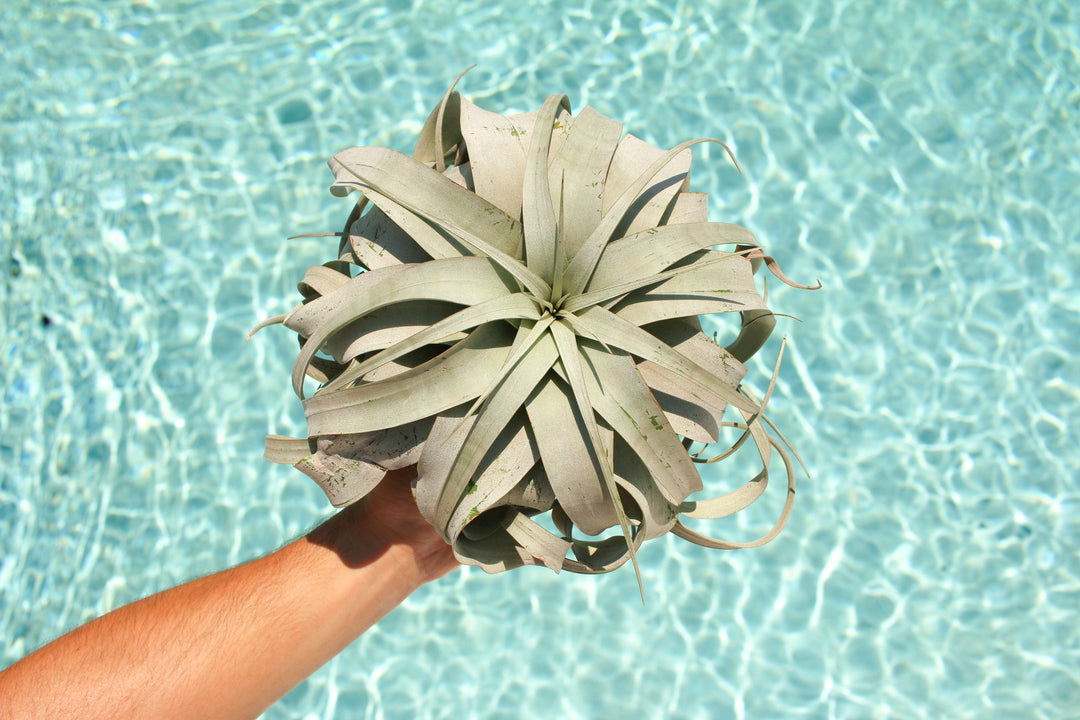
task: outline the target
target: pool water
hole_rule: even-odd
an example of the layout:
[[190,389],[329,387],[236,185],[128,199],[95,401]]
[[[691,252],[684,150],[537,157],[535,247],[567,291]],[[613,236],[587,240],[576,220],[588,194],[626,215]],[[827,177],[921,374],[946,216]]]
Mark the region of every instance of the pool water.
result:
[[[470,569],[428,586],[269,711],[265,718],[1066,718],[1080,707],[1080,385],[1080,88],[1080,11],[1070,2],[585,2],[366,2],[265,3],[146,0],[36,3],[14,0],[0,8],[0,307],[0,544],[0,667],[97,614],[179,582],[263,554],[297,536],[331,511],[320,491],[298,472],[261,460],[264,433],[303,434],[303,414],[288,385],[296,341],[281,329],[243,340],[256,321],[290,307],[303,269],[331,257],[335,241],[287,236],[339,229],[350,203],[330,197],[325,158],[349,145],[384,145],[408,152],[428,112],[460,69],[477,62],[461,88],[483,107],[503,111],[533,110],[553,91],[623,121],[626,130],[662,147],[707,134],[731,144],[745,173],[733,171],[714,147],[695,149],[693,186],[711,194],[712,219],[748,225],[794,279],[824,283],[815,294],[770,285],[771,306],[792,316],[751,368],[750,385],[763,390],[783,333],[790,338],[771,413],[808,465],[788,529],[769,546],[745,552],[706,551],[674,538],[655,541],[640,552],[647,599],[643,608],[631,569],[589,578],[530,568],[492,577]],[[751,537],[767,528],[783,498],[770,491],[757,507],[722,528]]]

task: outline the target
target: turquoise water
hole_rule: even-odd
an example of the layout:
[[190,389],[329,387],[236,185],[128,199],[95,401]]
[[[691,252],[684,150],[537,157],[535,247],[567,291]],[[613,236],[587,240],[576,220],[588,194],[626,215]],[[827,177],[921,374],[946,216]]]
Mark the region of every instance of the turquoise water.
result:
[[[816,294],[770,287],[773,307],[803,319],[781,323],[791,339],[771,413],[810,466],[786,532],[764,549],[723,554],[662,538],[641,552],[648,603],[642,608],[631,570],[591,579],[530,568],[494,577],[468,570],[427,587],[267,713],[266,718],[1066,718],[1080,705],[1080,368],[1080,88],[1080,11],[1066,2],[771,2],[450,3],[32,2],[17,0],[0,9],[0,297],[3,343],[0,347],[0,667],[101,612],[192,577],[265,553],[301,533],[330,511],[320,491],[299,473],[261,460],[264,433],[303,434],[303,416],[287,385],[296,342],[283,330],[243,340],[257,320],[291,306],[302,269],[330,257],[333,241],[285,237],[339,228],[349,207],[329,195],[325,158],[347,145],[378,144],[406,150],[454,74],[476,62],[462,89],[491,110],[530,110],[555,91],[624,121],[627,130],[663,147],[704,134],[727,140],[745,171],[741,177],[705,147],[695,154],[694,186],[712,195],[712,217],[750,226],[793,278],[824,283]],[[748,535],[767,526],[780,500],[765,508],[735,522]],[[779,345],[772,343],[751,372],[762,389]]]

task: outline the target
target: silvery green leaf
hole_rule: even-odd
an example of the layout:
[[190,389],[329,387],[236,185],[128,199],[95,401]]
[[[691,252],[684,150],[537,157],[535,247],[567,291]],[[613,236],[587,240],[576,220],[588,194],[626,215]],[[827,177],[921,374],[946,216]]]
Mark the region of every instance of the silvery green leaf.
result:
[[542,458],[547,479],[564,510],[575,525],[588,535],[597,535],[618,522],[609,490],[596,474],[595,469],[601,461],[591,444],[587,442],[588,430],[580,413],[576,411],[567,388],[550,376],[535,392],[527,404],[527,412]]
[[656,284],[628,294],[612,306],[612,311],[620,317],[636,325],[643,325],[677,317],[690,317],[708,313],[741,312],[767,307],[754,287],[748,261],[743,258],[729,255],[725,261],[688,269]]
[[331,188],[335,195],[343,196],[353,189],[366,194],[372,190],[415,215],[447,228],[463,228],[480,239],[506,253],[518,255],[522,241],[521,224],[487,201],[406,155],[383,148],[352,148],[340,152],[331,159],[330,165],[338,181]]
[[[332,335],[325,344],[322,351],[344,364],[355,358],[388,348],[411,338],[435,324],[443,321],[459,310],[460,306],[452,303],[428,300],[402,302],[372,313],[350,323]],[[459,332],[453,331],[441,335],[439,340],[449,345],[465,336]]]
[[[406,332],[392,343],[382,344],[380,348],[385,350],[356,364],[345,371],[335,382],[336,387],[360,378],[381,364],[398,358],[430,343],[441,341],[458,333],[488,322],[511,319],[524,319],[539,320],[539,314],[535,302],[523,292],[509,295],[502,295],[470,306],[437,320],[433,318],[427,325],[411,325],[403,328]],[[362,338],[370,337],[367,333],[377,333],[368,329]],[[365,346],[365,351],[372,349],[376,345]],[[355,330],[356,325],[349,325],[348,329]],[[346,354],[346,359],[352,358]]]
[[729,385],[699,366],[687,357],[675,351],[642,329],[599,307],[593,307],[573,320],[592,332],[602,341],[645,360],[649,360],[695,383],[703,390],[714,395],[739,408],[752,413],[757,409],[755,405]]
[[316,265],[308,268],[303,279],[297,288],[304,296],[325,295],[334,292],[351,279],[349,275],[326,265]]
[[313,451],[308,439],[304,438],[300,439],[277,435],[267,435],[265,441],[264,459],[272,462],[292,465],[311,455]]
[[521,185],[525,169],[525,157],[528,144],[527,137],[532,128],[532,118],[509,117],[482,109],[468,101],[462,101],[461,131],[468,153],[474,192],[511,217],[520,217],[522,200]]
[[[644,603],[644,589],[636,554],[636,547],[630,528],[630,523],[618,491],[612,465],[612,458],[607,455],[598,430],[593,401],[590,397],[590,385],[595,396],[599,386],[592,374],[584,373],[582,351],[573,332],[562,322],[552,323],[552,335],[558,350],[558,358],[572,392],[578,415],[583,419],[594,458],[599,460],[596,477],[602,478],[610,497],[634,567],[639,589]],[[603,392],[598,395],[604,397]]]
[[[333,294],[319,299],[329,308],[322,316],[322,321],[309,336],[294,365],[293,376],[293,389],[303,399],[302,381],[309,363],[333,334],[346,327],[357,318],[391,305],[407,301],[426,300],[471,305],[499,297],[512,289],[507,278],[499,273],[494,262],[487,258],[459,257],[444,260],[440,263],[429,263],[407,266],[377,282],[359,282],[377,273],[365,273],[350,281],[365,286],[365,292],[359,293],[347,285]],[[470,282],[460,282],[463,276],[470,277]]]
[[[437,225],[432,224],[423,216],[402,205],[392,198],[384,195],[369,187],[360,188],[378,211],[382,212],[390,224],[410,239],[419,250],[410,252],[407,244],[396,234],[372,241],[380,245],[384,240],[387,244],[384,248],[393,249],[395,256],[414,257],[422,253],[420,262],[424,262],[427,258],[442,259],[476,255],[469,247]],[[362,256],[368,258],[375,254],[373,247]],[[376,263],[385,264],[387,259],[380,257]]]
[[497,392],[491,394],[480,409],[453,464],[437,499],[432,520],[437,529],[445,531],[455,507],[459,502],[483,458],[501,431],[525,401],[533,388],[548,371],[557,356],[555,345],[550,336],[544,335],[532,346],[532,351],[522,357],[500,384]]
[[614,241],[608,245],[598,263],[586,291],[602,290],[611,286],[651,276],[664,271],[693,253],[719,245],[757,245],[756,238],[746,229],[737,225],[704,222],[656,227]]
[[704,138],[685,142],[664,153],[645,169],[618,197],[605,211],[602,221],[584,242],[581,249],[575,256],[567,270],[566,287],[575,293],[580,292],[587,286],[598,261],[607,244],[614,239],[613,235],[645,188],[664,167],[686,149],[703,142],[716,142],[730,152],[721,141],[709,138]]
[[[639,191],[636,199],[615,228],[614,237],[624,237],[659,225],[676,195],[688,185],[688,176],[692,158],[690,150],[686,149],[668,160],[652,177],[650,183]],[[605,192],[605,214],[613,210],[618,198],[633,185],[635,180],[656,161],[665,157],[666,153],[631,135],[627,135],[620,142],[612,158],[607,177]]]
[[549,511],[555,502],[556,498],[548,482],[544,468],[542,464],[536,464],[532,469],[511,491],[504,496],[503,501],[507,505],[520,508],[531,513],[539,513]]
[[570,107],[566,95],[552,95],[545,102],[536,117],[536,128],[530,136],[529,150],[526,155],[522,189],[522,220],[527,266],[549,285],[554,281],[555,259],[556,218],[548,180],[548,160],[552,131],[560,107]]
[[741,312],[741,327],[739,335],[727,348],[730,353],[741,361],[746,361],[751,357],[764,345],[774,328],[776,323],[775,315],[765,307],[760,309],[748,310]]
[[[678,285],[666,282],[682,275],[693,273],[695,277],[704,275],[707,268],[724,261],[739,258],[739,254],[706,251],[695,257],[693,262],[649,275],[638,276],[623,282],[615,283],[601,289],[583,293],[569,299],[562,306],[567,313],[576,313],[586,308],[604,303],[627,296],[639,289],[652,288],[663,294],[678,294]],[[697,283],[682,282],[682,285],[697,286]]]
[[307,338],[316,333],[343,301],[350,297],[364,297],[370,288],[392,276],[403,271],[406,266],[394,265],[358,274],[329,296],[316,297],[295,307],[283,320],[284,325],[294,331],[302,338]]
[[506,497],[519,485],[536,463],[539,453],[523,418],[516,418],[504,427],[485,454],[484,459],[477,469],[473,479],[468,485],[464,502],[458,504],[448,522],[448,535],[455,536],[463,532],[469,533],[468,525],[493,507],[500,506]]
[[334,507],[342,507],[356,501],[371,491],[386,475],[387,470],[371,462],[330,454],[316,453],[297,462],[294,466],[317,483]]
[[[727,402],[711,393],[705,391],[696,383],[673,371],[646,360],[637,365],[638,371],[650,389],[678,434],[705,443],[716,443]],[[696,320],[681,319],[649,325],[646,329],[649,333],[714,376],[728,386],[738,388],[747,368],[723,348],[704,336]]]
[[420,162],[434,166],[438,172],[443,172],[447,163],[447,154],[452,155],[462,139],[459,126],[461,97],[454,89],[461,78],[476,65],[467,68],[458,75],[447,89],[442,100],[432,111],[420,134],[414,152],[414,157]]
[[507,533],[516,540],[523,551],[521,555],[523,564],[542,564],[557,573],[562,569],[566,554],[573,543],[553,534],[520,512],[515,512],[503,523]]
[[681,192],[676,196],[667,216],[664,225],[673,225],[708,222],[708,197],[707,193],[689,192]]
[[[295,465],[315,479],[337,505],[366,495],[388,469],[416,462],[415,503],[463,561],[493,573],[530,564],[585,573],[609,572],[630,560],[636,568],[640,544],[669,532],[709,547],[749,547],[772,539],[789,516],[795,483],[786,452],[770,432],[785,440],[764,412],[775,385],[775,374],[761,403],[743,383],[747,361],[771,335],[776,319],[753,280],[759,265],[795,287],[747,228],[708,221],[707,195],[688,191],[691,149],[701,138],[664,151],[622,132],[621,124],[587,107],[574,119],[565,95],[553,95],[535,112],[507,116],[482,109],[460,95],[452,84],[426,121],[412,158],[385,148],[350,148],[331,158],[335,195],[360,192],[340,235],[337,259],[309,270],[299,285],[304,301],[290,312],[269,320],[295,330],[302,345],[293,373],[294,388],[301,397],[306,376],[323,384],[304,404],[308,439],[267,438],[267,458]],[[774,450],[788,469],[789,492],[776,527],[754,542],[715,539],[682,522],[708,522],[737,513],[763,495]],[[762,469],[744,483],[711,498],[690,500],[704,485],[697,469],[737,452],[757,452]],[[697,315],[739,312],[738,336],[725,348],[703,335]],[[742,433],[724,452],[687,454],[693,441],[713,443],[732,428]],[[531,516],[548,512],[557,532],[548,531]]]
[[596,346],[590,341],[582,341],[580,345],[582,356],[594,371],[585,377],[589,395],[595,408],[641,460],[652,477],[657,488],[670,503],[677,505],[690,494],[702,489],[702,482],[693,463],[642,379],[629,355],[622,353],[614,354]]
[[553,157],[549,171],[549,191],[553,199],[560,195],[559,182],[575,190],[563,201],[564,229],[567,256],[572,257],[601,220],[607,173],[622,132],[622,124],[602,115],[587,105],[571,122],[564,146]]
[[438,413],[435,417],[417,467],[418,475],[413,489],[418,508],[423,516],[430,521],[434,516],[436,505],[443,486],[471,428],[477,419],[475,415],[467,416],[469,405],[463,404]]
[[486,324],[431,361],[382,381],[344,388],[332,393],[316,394],[303,402],[310,436],[372,431],[403,424],[432,416],[475,398],[487,384],[488,378],[498,371],[509,352],[512,333],[496,324]]
[[[672,529],[673,533],[696,544],[714,549],[742,549],[756,547],[766,544],[776,537],[787,523],[793,507],[795,492],[795,478],[792,466],[784,450],[771,436],[768,441],[781,457],[785,467],[787,486],[784,504],[776,522],[770,530],[755,540],[747,541],[727,541],[710,537],[689,528],[679,520]],[[735,512],[723,501],[716,510],[714,517],[726,513]],[[767,466],[768,460],[767,454],[762,460]],[[766,482],[767,472],[765,478],[756,482]]]

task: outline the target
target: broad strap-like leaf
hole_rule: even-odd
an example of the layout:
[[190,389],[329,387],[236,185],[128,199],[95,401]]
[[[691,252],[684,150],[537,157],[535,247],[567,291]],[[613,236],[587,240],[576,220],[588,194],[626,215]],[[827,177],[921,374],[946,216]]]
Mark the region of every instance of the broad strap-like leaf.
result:
[[471,426],[476,421],[476,416],[466,417],[469,404],[462,404],[439,413],[435,416],[433,424],[418,462],[416,479],[413,489],[418,509],[429,523],[434,524],[434,511],[441,488],[466,437]]
[[[416,212],[372,188],[364,186],[360,189],[376,208],[383,213],[392,224],[396,226],[425,254],[435,260],[479,255],[471,247]],[[392,236],[388,241],[393,242],[398,241],[400,246],[405,244]],[[365,253],[366,258],[371,253]]]
[[550,486],[542,464],[537,463],[527,475],[508,493],[504,496],[502,502],[507,505],[521,508],[529,512],[545,512],[551,509],[556,500],[554,493]]
[[[408,266],[378,283],[367,284],[363,293],[357,292],[347,284],[334,294],[321,298],[330,308],[304,344],[293,369],[293,387],[298,396],[303,398],[303,378],[310,361],[332,335],[350,324],[355,319],[384,307],[405,301],[430,300],[456,303],[462,305],[475,305],[507,294],[516,289],[509,286],[507,278],[499,272],[494,261],[489,258],[455,258],[441,261]],[[366,276],[366,272],[352,280],[357,281]],[[461,277],[469,277],[469,282],[461,282]]]
[[471,66],[460,73],[450,85],[440,103],[433,109],[419,135],[413,155],[419,162],[429,165],[434,165],[438,172],[444,172],[446,164],[445,156],[461,142],[459,115],[461,98],[454,88],[463,76],[475,66]]
[[708,194],[698,192],[680,192],[676,197],[663,223],[665,225],[672,225],[708,222]]
[[556,218],[548,181],[549,148],[554,124],[560,108],[569,109],[569,101],[565,95],[550,95],[537,114],[525,162],[522,195],[522,217],[527,266],[550,286],[554,278],[555,259]]
[[572,543],[551,533],[520,511],[515,511],[503,522],[507,532],[521,547],[528,554],[521,559],[527,564],[542,564],[557,573],[562,569],[566,554]]
[[670,504],[676,506],[692,493],[703,488],[696,468],[639,374],[632,359],[626,354],[612,354],[587,341],[581,341],[579,345],[582,355],[592,369],[592,376],[586,377],[589,396],[595,408],[642,461],[660,491]]
[[[416,463],[425,438],[432,424],[431,419],[424,419],[419,422],[375,432],[349,435],[325,435],[312,442],[316,445],[314,453],[309,450],[295,460],[292,464],[314,480],[322,488],[333,505],[340,508],[367,494],[382,478],[388,470],[403,468]],[[278,456],[295,453],[299,448],[284,447],[280,438],[275,441],[273,450]],[[267,438],[267,454],[271,452],[271,439]]]
[[310,436],[371,431],[403,424],[434,415],[474,399],[488,383],[488,378],[497,373],[509,353],[513,330],[501,323],[488,323],[478,328],[466,338],[432,360],[380,382],[369,383],[328,393],[318,393],[303,402]]
[[[687,149],[673,157],[651,177],[649,182],[643,187],[614,230],[613,237],[621,237],[660,225],[664,216],[671,210],[676,196],[687,188],[692,157],[691,150]],[[613,155],[607,174],[605,193],[605,215],[609,212],[625,190],[647,168],[657,159],[665,156],[665,151],[628,134],[620,142]]]
[[572,189],[562,202],[564,219],[563,236],[567,257],[573,257],[601,220],[607,171],[622,133],[622,124],[601,114],[589,106],[585,106],[574,118],[562,149],[553,157],[549,170],[549,187],[552,197],[558,197],[557,183],[565,175],[565,187]]
[[[497,208],[440,175],[435,175],[441,182],[434,182],[435,189],[444,191],[441,196],[429,187],[426,195],[418,188],[416,194],[424,201],[418,203],[407,194],[408,188],[402,186],[399,179],[388,177],[387,172],[375,173],[371,167],[352,157],[353,165],[338,164],[340,173],[355,176],[362,180],[361,184],[340,181],[331,188],[360,189],[384,208],[397,207],[416,216],[411,220],[401,217],[393,217],[398,224],[405,223],[418,242],[427,237],[430,247],[424,248],[440,258],[462,253],[455,241],[462,243],[477,255],[490,257],[539,298],[546,300],[550,295],[550,286],[546,281],[518,260],[521,244],[520,226]],[[411,174],[418,183],[424,180],[431,181],[433,174],[431,170],[398,153],[380,148],[354,148],[351,150],[383,150],[374,159]],[[426,223],[426,229],[446,242],[443,248],[435,249],[436,238],[425,233],[425,229],[411,227],[418,222]],[[467,203],[456,193],[462,193],[472,199]],[[456,206],[459,201],[471,206],[463,209]],[[446,184],[457,189],[448,193]]]
[[737,489],[719,497],[685,503],[687,509],[682,510],[681,514],[691,517],[717,519],[729,516],[744,509],[760,498],[766,489],[768,476],[767,472],[763,471]]
[[476,413],[488,398],[503,382],[506,377],[515,369],[517,365],[532,349],[546,332],[554,319],[551,315],[544,315],[534,323],[525,322],[518,325],[517,332],[512,344],[510,352],[504,364],[490,382],[485,389],[476,399],[466,415],[468,417]]
[[305,273],[303,280],[298,285],[298,290],[306,297],[329,294],[337,290],[350,280],[351,276],[327,265],[334,265],[339,264],[335,261],[328,264],[310,266]]
[[[342,363],[347,363],[356,357],[383,350],[405,340],[461,310],[461,306],[453,303],[427,300],[401,302],[374,312],[353,321],[329,338],[324,344],[323,351]],[[446,335],[439,341],[445,344],[461,339],[463,335],[459,332]]]
[[[609,572],[619,567],[635,556],[646,536],[652,529],[650,525],[650,514],[644,509],[648,502],[636,486],[615,475],[615,482],[620,491],[620,496],[628,501],[624,506],[627,516],[635,518],[635,524],[632,531],[633,543],[628,546],[624,537],[613,536],[598,540],[574,538],[571,550],[575,559],[566,558],[562,568],[578,573],[591,574]],[[562,514],[560,506],[555,506],[551,514],[556,525],[569,537],[570,535],[569,520]]]
[[612,235],[645,186],[673,159],[686,149],[703,142],[714,142],[721,145],[730,154],[730,150],[721,141],[710,138],[704,138],[684,142],[667,152],[652,163],[622,194],[605,215],[601,222],[585,241],[581,249],[568,266],[566,284],[567,289],[574,293],[580,293],[587,286],[599,259],[607,244],[613,239]]
[[651,361],[695,383],[704,390],[720,398],[733,406],[754,414],[758,407],[726,383],[644,330],[595,305],[574,318],[573,322],[580,325],[607,344],[620,349],[642,359]]
[[[575,313],[591,306],[606,303],[617,298],[628,295],[636,290],[664,283],[681,275],[692,274],[696,277],[702,276],[707,268],[724,261],[740,257],[739,253],[722,253],[709,251],[692,263],[646,276],[611,285],[607,287],[575,296],[566,302],[563,307],[568,312]],[[670,285],[665,284],[665,289],[672,289]],[[720,294],[714,291],[703,294]]]
[[351,245],[350,233],[353,226],[362,216],[369,203],[366,197],[361,196],[354,203],[341,233],[337,253],[338,259],[343,262],[356,263],[364,270],[371,269],[363,261],[356,257]]
[[762,309],[746,310],[741,312],[741,329],[739,335],[727,347],[728,352],[744,363],[757,352],[765,343],[775,327],[776,321],[774,314],[766,308]]
[[334,507],[341,507],[351,504],[366,495],[385,477],[387,470],[374,463],[359,459],[345,457],[334,454],[316,453],[297,462],[294,466],[314,481],[324,492]]
[[726,255],[727,261],[703,264],[702,260],[724,254],[708,251],[705,257],[685,272],[677,273],[663,281],[629,293],[609,306],[615,314],[636,325],[644,325],[673,318],[694,316],[712,313],[737,312],[768,308],[764,300],[755,288],[748,261],[736,255]]
[[[433,514],[436,528],[445,534],[454,508],[461,498],[473,476],[492,444],[543,377],[549,371],[557,356],[556,347],[547,333],[541,335],[529,352],[525,354],[482,405],[441,489]],[[485,380],[496,373],[490,372],[485,374]]]
[[565,190],[564,183],[560,180],[558,210],[559,214],[555,238],[554,263],[554,275],[551,292],[551,300],[553,304],[561,301],[564,296],[563,288],[564,274],[567,261],[566,245],[564,233],[565,222],[564,211],[564,198]]
[[612,458],[605,456],[589,392],[589,383],[595,379],[585,373],[582,366],[582,359],[575,334],[567,327],[560,322],[552,323],[552,336],[558,349],[559,360],[573,393],[579,415],[584,421],[593,450],[592,456],[599,461],[599,475],[603,480],[613,504],[634,567],[643,603],[644,591],[640,571],[636,556],[636,548],[627,516],[619,496],[612,465]]
[[660,536],[668,532],[677,520],[679,506],[671,503],[663,494],[654,477],[646,465],[632,448],[622,437],[616,434],[613,441],[615,463],[614,467],[617,480],[622,491],[634,498],[638,506],[636,516],[640,521],[640,531],[646,541]]
[[[713,443],[717,441],[727,402],[702,389],[699,384],[648,360],[643,360],[637,364],[637,370],[652,392],[678,434],[703,443]],[[705,337],[695,317],[692,321],[682,319],[653,324],[645,328],[649,333],[695,363],[730,387],[737,388],[746,372],[746,367],[735,359],[722,347]]]
[[318,451],[348,457],[360,459],[376,464],[388,470],[395,470],[411,466],[417,462],[425,440],[433,424],[433,418],[428,417],[413,422],[372,432],[337,435],[323,435],[318,438],[316,445]]
[[373,287],[404,270],[406,266],[396,265],[358,274],[333,293],[314,298],[293,308],[283,320],[283,324],[303,338],[309,337],[316,332],[319,327],[325,323],[326,319],[343,300],[347,296],[352,295],[363,296]]
[[708,249],[718,245],[736,245],[757,246],[756,238],[750,231],[739,225],[706,222],[680,225],[670,225],[654,228],[613,241],[605,248],[586,290],[593,291],[651,276],[663,271],[695,252]]
[[679,435],[703,443],[713,443],[717,441],[720,424],[717,418],[722,417],[724,404],[711,406],[700,400],[691,401],[686,399],[688,389],[693,390],[697,388],[686,388],[689,382],[672,374],[660,374],[663,370],[654,364],[642,362],[637,366],[639,373],[662,410],[673,431]]
[[454,93],[454,88],[464,75],[476,65],[473,65],[462,71],[449,86],[436,112],[435,119],[434,147],[436,159],[435,169],[439,172],[445,172],[446,168],[445,157],[447,153],[443,138],[448,121],[451,127],[459,120],[451,114],[449,119],[447,111],[451,103],[451,97]]
[[610,492],[597,470],[602,459],[596,456],[593,446],[587,442],[588,432],[585,422],[568,397],[568,388],[551,375],[529,398],[526,408],[548,480],[564,510],[577,527],[587,534],[596,535],[618,522]]
[[277,435],[266,435],[265,440],[264,459],[272,462],[291,465],[311,455],[313,451],[307,438],[295,438]]
[[709,293],[660,293],[651,288],[631,295],[612,306],[617,315],[639,326],[672,319],[689,318],[707,314],[741,312],[745,306],[740,300],[729,296],[721,296]]
[[[373,206],[367,213],[361,216],[347,228],[347,236],[353,253],[357,261],[364,267],[374,270],[388,266],[423,262],[433,259],[432,255],[419,245],[413,237],[389,218],[385,212],[377,206]],[[442,238],[439,238],[441,248]]]
[[521,283],[523,287],[528,289],[539,301],[546,302],[550,295],[550,288],[544,280],[530,270],[527,266],[508,254],[489,244],[463,228],[454,228],[454,234],[466,244],[472,246],[479,254],[488,256]]
[[472,480],[467,486],[466,494],[450,518],[447,527],[447,534],[451,540],[467,529],[467,525],[478,516],[493,508],[501,507],[503,498],[511,492],[535,465],[538,457],[538,450],[529,432],[522,416],[518,413],[501,431],[485,454],[484,460],[478,467]]
[[347,368],[337,379],[327,386],[327,390],[333,390],[356,380],[384,363],[398,358],[430,343],[436,342],[452,334],[489,322],[513,318],[537,320],[539,316],[536,304],[529,296],[522,292],[497,297],[463,309],[410,335],[405,339],[366,359]]
[[468,152],[469,162],[472,170],[473,188],[477,194],[510,216],[516,218],[521,216],[522,198],[521,188],[525,170],[525,160],[528,144],[533,128],[533,117],[507,116],[481,108],[466,100],[462,100],[461,131]]
[[[710,463],[717,462],[734,453],[755,430],[760,430],[760,420],[766,420],[765,411],[774,389],[778,378],[786,343],[786,337],[782,342],[768,388],[762,400],[758,403],[748,390],[743,389],[743,394],[745,394],[758,405],[758,410],[752,415],[743,414],[746,421],[745,431],[733,445],[726,451],[710,458],[704,462]],[[764,434],[757,434],[754,438],[763,457],[767,455],[768,447],[764,445]]]
[[414,213],[450,230],[464,228],[488,244],[512,256],[518,256],[522,245],[521,224],[482,198],[414,159],[386,148],[369,147],[347,149],[335,155],[329,163],[338,181],[330,189],[337,196],[346,195],[349,190],[368,187]]

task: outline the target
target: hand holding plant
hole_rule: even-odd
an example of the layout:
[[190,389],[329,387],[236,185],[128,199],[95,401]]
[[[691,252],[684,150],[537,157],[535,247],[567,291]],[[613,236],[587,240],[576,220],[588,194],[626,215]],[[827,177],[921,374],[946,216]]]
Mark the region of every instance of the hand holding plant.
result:
[[[783,444],[769,432],[764,410],[773,386],[759,401],[741,384],[747,359],[768,339],[776,321],[754,283],[754,273],[762,264],[791,285],[745,227],[708,221],[706,195],[689,191],[690,147],[712,139],[692,140],[665,152],[622,132],[621,124],[587,107],[573,118],[566,95],[551,95],[538,111],[509,117],[483,110],[459,95],[452,87],[430,115],[412,157],[383,148],[350,148],[331,158],[334,195],[361,194],[341,234],[338,259],[309,269],[299,287],[305,299],[289,313],[270,319],[298,332],[302,345],[291,379],[309,420],[307,439],[267,437],[267,458],[295,465],[318,482],[336,506],[350,504],[375,489],[387,472],[417,463],[416,506],[462,561],[495,572],[532,563],[584,573],[608,572],[635,556],[641,542],[670,532],[710,548],[759,546],[777,535],[791,511],[795,479]],[[749,543],[710,538],[686,526],[681,519],[728,517],[764,493],[774,452],[784,464],[789,492],[774,528]],[[762,470],[743,484],[711,500],[687,500],[703,488],[697,465],[722,459],[747,444],[757,451]],[[702,334],[698,315],[728,312],[741,321],[725,347]],[[702,451],[727,431],[738,436],[729,449],[706,460]],[[323,385],[305,400],[307,376]],[[552,532],[534,519],[549,512]]]

